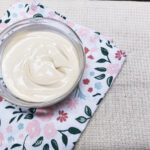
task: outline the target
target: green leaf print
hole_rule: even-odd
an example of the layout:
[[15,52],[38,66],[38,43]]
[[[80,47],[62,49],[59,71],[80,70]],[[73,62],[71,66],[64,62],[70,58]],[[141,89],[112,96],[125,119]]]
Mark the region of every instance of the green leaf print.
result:
[[100,99],[96,105],[99,105],[100,103],[103,99],[104,98],[100,98]]
[[10,22],[10,19],[6,19],[5,22],[6,24]]
[[94,69],[101,72],[105,72],[106,70],[106,68],[102,67],[99,67],[97,68]]
[[35,18],[39,17],[43,18],[43,15],[39,13],[37,14],[36,14],[32,17]]
[[96,34],[100,35],[100,32],[95,32]]
[[107,49],[103,48],[104,47],[101,47],[101,51],[103,55],[108,56],[108,52]]
[[40,4],[36,5],[39,6],[39,7],[44,9],[44,6]]
[[95,77],[97,80],[101,80],[105,78],[105,74],[100,74],[102,75],[99,75]]
[[7,16],[10,17],[10,12],[11,11],[7,10]]
[[75,119],[80,123],[85,123],[87,120],[88,119],[83,116],[81,116]]
[[110,48],[112,48],[112,44],[111,46],[110,41],[107,41],[109,42],[105,44]]
[[23,118],[26,119],[33,119],[33,114],[28,114]]
[[29,4],[25,4],[25,7],[29,6],[27,5]]
[[43,141],[43,136],[42,136],[38,138],[36,142],[32,145],[33,147],[37,147],[41,145]]
[[102,58],[103,59],[100,59],[96,62],[101,63],[107,62],[107,60]]
[[23,109],[19,108],[19,111],[22,112],[22,110]]
[[31,108],[28,110],[32,113],[35,113],[36,112],[36,108]]
[[23,149],[21,150],[26,150],[26,148],[23,144]]
[[[33,119],[34,115],[33,115],[34,113],[33,112],[35,112],[35,110],[33,109],[32,110],[29,110],[31,113],[30,114],[27,114],[27,112],[26,111],[22,111],[22,109],[20,108],[16,111],[15,110],[12,112],[13,115],[16,115],[13,118],[11,118],[11,120],[9,121],[9,123],[12,123],[15,120],[15,118],[17,118],[17,120],[16,120],[17,122],[21,120],[21,118],[23,118],[23,116],[24,116],[24,119]],[[5,108],[7,109],[15,109],[15,107],[12,106],[6,106]],[[31,114],[32,113],[32,114]],[[25,115],[25,116],[24,115]]]
[[49,150],[49,144],[45,144],[43,148],[43,150]]
[[7,106],[4,108],[9,109],[15,109],[15,107],[13,106]]
[[28,7],[26,11],[28,13],[30,8]]
[[[103,55],[107,57],[107,60],[105,61],[105,60],[103,60],[104,62],[108,62],[111,63],[110,59],[109,59],[108,54],[109,54],[107,49],[103,47],[101,47],[101,51]],[[99,59],[98,61],[100,61]],[[101,61],[102,61],[102,60]]]
[[59,150],[57,142],[55,139],[52,139],[51,142],[52,146],[54,149],[55,150]]
[[61,16],[65,21],[66,19],[66,17],[62,15]]
[[73,142],[74,146],[77,142]]
[[92,96],[95,97],[101,95],[101,93],[97,93]]
[[66,135],[62,133],[62,140],[65,146],[68,144],[68,137]]
[[14,111],[13,114],[15,114],[22,113],[20,111]]
[[16,116],[12,118],[11,119],[9,122],[10,125],[14,120],[16,117]]
[[27,134],[23,142],[23,149],[21,150],[26,150],[25,143],[26,140],[28,136]]
[[113,76],[111,76],[107,78],[107,85],[110,87],[113,80]]
[[83,116],[79,116],[78,118],[75,119],[80,123],[84,123],[92,117],[92,112],[89,106],[85,106],[84,110],[85,114],[89,117],[87,118]]
[[17,148],[15,147],[20,147],[22,145],[17,143],[15,144],[13,144],[10,149]]
[[0,23],[2,23],[2,20],[0,18]]
[[80,130],[74,127],[70,127],[68,130],[69,133],[74,134],[80,134],[82,132]]
[[17,123],[23,116],[23,114],[21,114],[18,116]]
[[59,13],[55,11],[55,14],[59,16],[60,16],[60,13]]
[[92,114],[91,110],[89,106],[85,106],[85,110],[84,110],[86,115],[90,117],[92,116]]

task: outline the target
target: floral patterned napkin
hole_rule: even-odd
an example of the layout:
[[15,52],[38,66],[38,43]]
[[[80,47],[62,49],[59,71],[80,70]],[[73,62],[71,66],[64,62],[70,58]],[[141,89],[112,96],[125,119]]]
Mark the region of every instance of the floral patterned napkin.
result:
[[78,87],[74,91],[67,99],[60,103],[48,108],[40,109],[33,108],[29,109],[13,105],[1,98],[0,99],[0,149],[4,149],[7,150],[11,149],[20,150],[47,150],[52,149],[57,150],[61,150],[65,149],[68,150],[72,149],[94,113],[96,109],[115,79],[121,68],[126,56],[124,52],[114,46],[109,39],[99,33],[85,27],[77,24],[69,20],[64,16],[52,10],[37,2],[32,3],[31,5],[20,2],[15,2],[7,11],[4,16],[0,21],[0,32],[9,25],[22,19],[36,17],[43,17],[54,18],[63,22],[70,26],[79,36],[83,43],[86,56],[86,66],[84,74],[80,83]]

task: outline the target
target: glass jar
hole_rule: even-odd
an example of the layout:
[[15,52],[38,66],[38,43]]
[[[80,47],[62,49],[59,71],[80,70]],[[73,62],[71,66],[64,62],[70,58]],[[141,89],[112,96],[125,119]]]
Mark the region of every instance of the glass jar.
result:
[[[1,64],[0,71],[0,96],[1,96],[8,101],[16,105],[20,106],[29,107],[29,108],[33,107],[37,108],[42,107],[46,107],[52,105],[61,101],[67,97],[75,88],[79,82],[83,74],[85,65],[85,56],[82,44],[82,42],[78,36],[70,27],[63,23],[54,19],[42,18],[29,18],[31,19],[26,19],[18,22],[11,25],[2,32],[0,34],[0,42],[1,40],[0,47],[0,66]],[[13,36],[19,32],[23,32],[24,31],[47,31],[56,33],[66,38],[72,43],[75,48],[77,52],[79,63],[80,70],[79,71],[78,77],[75,82],[73,86],[65,93],[59,97],[55,99],[47,101],[39,102],[32,102],[26,101],[17,97],[10,92],[6,86],[2,76],[2,58],[5,48]]]

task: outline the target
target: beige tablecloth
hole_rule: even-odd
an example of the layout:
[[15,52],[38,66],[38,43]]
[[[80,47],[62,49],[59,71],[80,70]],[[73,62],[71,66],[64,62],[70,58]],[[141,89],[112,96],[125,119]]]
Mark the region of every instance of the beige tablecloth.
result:
[[[100,105],[97,111],[76,146],[75,150],[146,150],[150,149],[150,2],[122,2],[116,1],[116,2],[85,0],[41,0],[39,1],[63,14],[78,23],[94,29],[112,37],[117,45],[122,49],[125,50],[128,55],[127,61],[124,66],[123,69],[110,90]],[[0,15],[2,16],[6,9],[14,1],[10,0],[1,0],[0,11]],[[29,0],[21,0],[25,2],[32,2]]]

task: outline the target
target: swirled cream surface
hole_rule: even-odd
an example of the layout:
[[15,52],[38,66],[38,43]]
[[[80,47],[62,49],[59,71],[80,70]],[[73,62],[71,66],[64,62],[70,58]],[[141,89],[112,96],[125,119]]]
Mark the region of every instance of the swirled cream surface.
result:
[[77,79],[79,74],[79,61],[77,53],[75,48],[71,42],[62,36],[58,35],[58,34],[46,31],[33,31],[31,32],[22,32],[15,35],[10,41],[7,45],[5,49],[3,54],[2,65],[2,73],[4,81],[7,87],[11,92],[11,93],[20,98],[26,101],[36,102],[40,102],[47,101],[57,98],[61,96],[71,88]]

